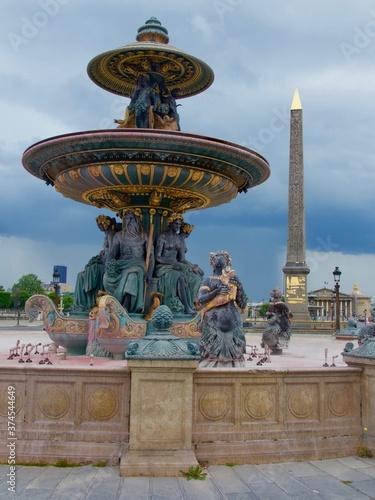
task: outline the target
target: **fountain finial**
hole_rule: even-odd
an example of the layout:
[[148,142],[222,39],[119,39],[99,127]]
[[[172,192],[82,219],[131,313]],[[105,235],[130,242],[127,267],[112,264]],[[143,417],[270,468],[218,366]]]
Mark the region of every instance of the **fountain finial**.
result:
[[161,43],[168,44],[169,40],[167,28],[163,27],[159,20],[155,17],[151,17],[150,19],[145,22],[145,24],[138,29],[138,33],[136,38],[137,42],[142,42]]

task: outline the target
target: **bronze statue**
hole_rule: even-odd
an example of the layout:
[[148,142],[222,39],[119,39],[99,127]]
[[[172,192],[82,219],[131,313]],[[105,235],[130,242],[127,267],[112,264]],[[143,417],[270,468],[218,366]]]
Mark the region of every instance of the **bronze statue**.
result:
[[163,294],[162,303],[167,306],[174,312],[182,312],[186,314],[193,315],[197,313],[194,307],[194,301],[197,296],[200,284],[202,279],[200,273],[193,271],[190,264],[186,263],[185,256],[186,248],[184,242],[179,233],[181,227],[184,221],[182,215],[177,213],[171,215],[168,219],[167,229],[160,234],[157,240],[155,254],[155,276],[159,279],[158,291]]
[[89,310],[95,306],[98,292],[103,288],[103,276],[106,262],[112,247],[113,240],[117,230],[117,223],[115,219],[104,215],[99,215],[96,219],[98,228],[105,233],[103,244],[103,249],[95,256],[90,259],[83,270],[77,276],[74,298],[72,309],[74,311],[84,311]]
[[212,268],[212,275],[204,280],[199,290],[198,303],[201,307],[202,320],[200,327],[202,334],[200,345],[201,358],[206,366],[244,366],[244,354],[246,350],[246,342],[240,313],[246,306],[245,294],[241,283],[234,270],[230,270],[231,261],[227,251],[218,251],[210,254],[210,264]]
[[267,316],[268,325],[263,333],[261,345],[263,348],[266,344],[271,349],[272,354],[281,354],[284,347],[287,347],[291,336],[291,322],[292,314],[286,304],[281,300],[282,296],[280,288],[275,288],[270,294],[271,299],[266,318]]
[[114,237],[112,247],[107,259],[105,269],[103,280],[104,288],[107,294],[112,295],[119,301],[128,312],[142,312],[144,304],[144,281],[146,284],[150,281],[153,272],[154,264],[153,251],[149,252],[150,259],[146,267],[146,260],[148,245],[152,245],[152,241],[149,242],[147,236],[144,232],[141,225],[141,216],[134,211],[129,209],[124,212],[123,230],[118,232]]
[[188,250],[186,243],[186,239],[190,236],[191,233],[194,228],[194,225],[191,225],[185,222],[183,222],[180,228],[180,230],[179,234],[183,241],[183,262],[189,266],[193,272],[203,276],[204,274],[203,270],[197,265],[199,264],[193,264],[186,259],[186,254]]
[[178,88],[171,91],[166,87],[164,79],[161,75],[154,74],[150,75],[141,74],[138,78],[136,87],[132,95],[130,105],[126,108],[124,119],[115,119],[114,121],[118,124],[118,128],[143,128],[175,130],[180,130],[179,117],[177,110],[178,105],[175,98],[178,96]]
[[150,109],[153,106],[157,105],[156,96],[156,90],[154,85],[150,81],[149,77],[141,74],[138,78],[137,85],[132,97],[129,107],[130,113],[135,113],[135,124],[136,128],[151,128],[149,119]]

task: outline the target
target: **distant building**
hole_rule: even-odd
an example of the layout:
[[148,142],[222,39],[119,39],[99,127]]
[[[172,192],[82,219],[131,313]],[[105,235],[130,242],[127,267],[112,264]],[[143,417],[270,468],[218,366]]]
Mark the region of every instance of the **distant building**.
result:
[[[72,285],[67,282],[67,266],[55,265],[54,264],[52,276],[59,273],[58,286],[58,293],[61,294],[72,293]],[[55,288],[53,280],[51,282],[47,282],[42,285],[45,291],[50,293],[54,292]]]
[[57,273],[60,274],[59,282],[62,283],[67,283],[67,266],[55,265],[54,264],[53,270],[53,274]]
[[72,285],[67,283],[60,283],[59,286],[60,294],[72,293]]
[[[344,319],[352,317],[363,318],[371,318],[371,297],[362,295],[362,293],[358,290],[358,286],[356,283],[351,293],[347,294],[339,291],[340,313],[340,318]],[[336,315],[336,298],[335,291],[325,287],[320,289],[312,291],[308,293],[308,305],[311,318],[331,320]]]
[[[73,290],[72,289],[72,285],[67,283],[59,283],[59,294],[64,294],[68,293],[71,294]],[[50,293],[54,292],[54,285],[52,281],[50,282],[42,283],[43,288],[46,292]]]

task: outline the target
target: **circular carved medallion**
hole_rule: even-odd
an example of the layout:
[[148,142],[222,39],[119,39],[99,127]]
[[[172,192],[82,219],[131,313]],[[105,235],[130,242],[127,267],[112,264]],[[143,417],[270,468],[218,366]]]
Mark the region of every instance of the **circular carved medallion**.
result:
[[274,400],[271,394],[267,391],[263,389],[255,389],[250,391],[246,398],[245,403],[245,410],[249,416],[255,419],[259,420],[264,419],[269,416],[271,412],[274,407]]
[[314,399],[314,395],[312,391],[308,389],[304,388],[299,388],[301,389],[296,389],[290,394],[288,404],[290,412],[297,418],[305,418],[309,416],[313,411]]
[[117,412],[118,408],[118,398],[112,390],[105,388],[99,388],[92,391],[89,395],[87,402],[87,406],[88,410],[92,417],[99,420],[109,420]]
[[201,395],[199,402],[199,408],[202,414],[209,420],[218,420],[223,418],[228,412],[230,407],[228,395],[224,391],[220,390],[212,390],[214,391],[206,392]]
[[[23,397],[20,391],[15,387],[16,390],[12,394],[11,396],[8,393],[8,389],[4,387],[0,392],[0,415],[7,418],[8,414],[8,408],[10,400],[10,397],[12,396],[12,402],[15,403],[10,405],[11,411],[13,411],[17,414],[20,410],[23,404]],[[13,395],[15,398],[13,401]]]
[[48,418],[54,419],[58,419],[62,417],[66,414],[70,407],[70,398],[68,394],[65,390],[61,388],[49,387],[42,393],[39,399],[39,407],[41,412]]
[[335,388],[335,389],[331,390],[328,396],[328,406],[331,412],[336,416],[341,417],[347,414],[351,407],[350,393],[345,387]]

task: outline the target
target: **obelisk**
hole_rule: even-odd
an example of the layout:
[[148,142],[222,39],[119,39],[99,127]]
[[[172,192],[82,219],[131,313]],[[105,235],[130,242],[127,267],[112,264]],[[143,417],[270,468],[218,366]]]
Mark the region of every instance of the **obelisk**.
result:
[[305,220],[304,191],[303,139],[302,108],[298,90],[296,89],[294,95],[291,108],[290,137],[289,178],[288,223],[287,256],[286,264],[283,270],[285,277],[285,300],[294,317],[294,325],[299,322],[310,323],[310,316],[308,312],[307,285],[307,276],[310,270],[306,264],[306,243]]

